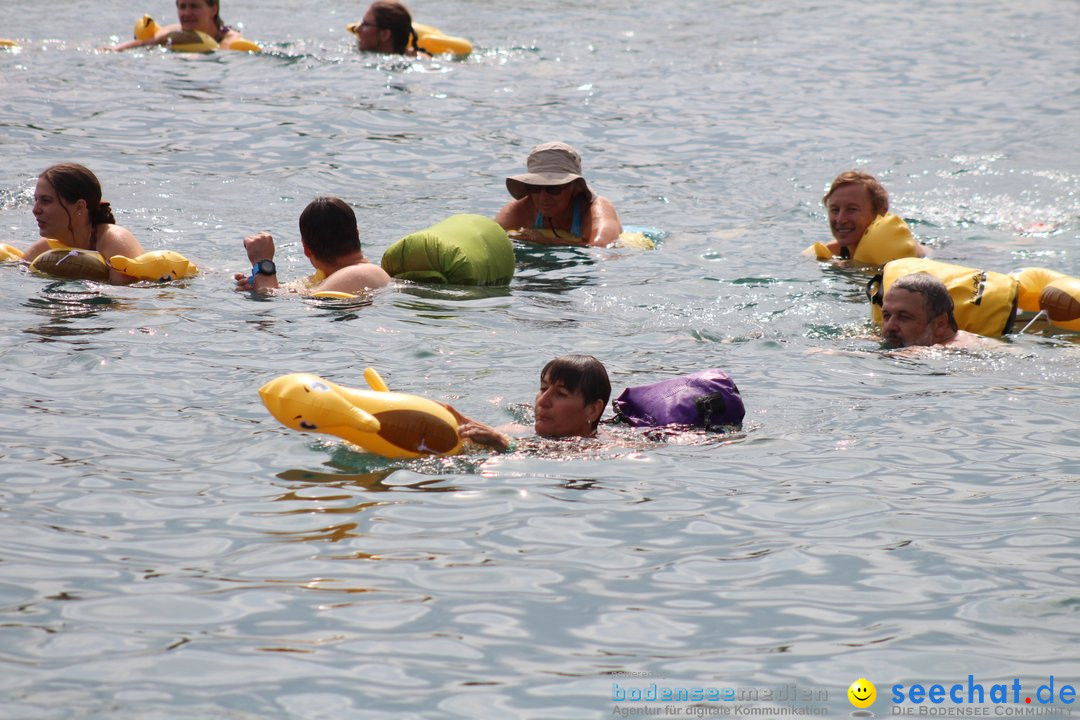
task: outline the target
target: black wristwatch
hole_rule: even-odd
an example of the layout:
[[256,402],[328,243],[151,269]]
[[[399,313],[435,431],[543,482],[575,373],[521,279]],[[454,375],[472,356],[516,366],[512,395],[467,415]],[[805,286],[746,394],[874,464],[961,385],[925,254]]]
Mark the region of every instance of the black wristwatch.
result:
[[272,276],[277,274],[275,263],[269,259],[264,259],[257,262],[253,265],[251,274],[248,282],[253,285],[256,275],[270,275]]

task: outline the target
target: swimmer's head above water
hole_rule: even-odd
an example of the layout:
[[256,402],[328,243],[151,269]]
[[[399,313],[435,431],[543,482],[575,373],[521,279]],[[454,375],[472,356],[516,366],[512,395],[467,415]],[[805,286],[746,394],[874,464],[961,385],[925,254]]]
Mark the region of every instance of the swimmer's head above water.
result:
[[353,25],[349,28],[357,36],[357,46],[360,51],[415,56],[417,37],[412,25],[412,18],[408,9],[401,3],[394,0],[376,0],[369,7],[360,23]]
[[867,229],[877,217],[886,214],[889,210],[889,197],[887,191],[872,175],[854,170],[842,173],[836,177],[821,202],[827,209],[831,233],[841,249],[847,253],[846,257],[851,257]]
[[588,355],[566,355],[554,359],[547,363],[541,371],[540,386],[534,402],[535,420],[534,428],[537,434],[546,437],[590,437],[595,434],[597,426],[610,397],[611,387],[605,367],[595,357]]
[[883,338],[886,343],[896,347],[950,345],[957,339],[958,326],[954,313],[954,303],[945,285],[938,279],[926,273],[912,273],[895,280],[885,294],[882,306],[882,326]]
[[584,195],[587,201],[591,202],[593,195],[582,175],[581,155],[571,146],[563,142],[553,141],[535,146],[527,157],[527,173],[506,177],[506,188],[515,200],[531,196],[539,212],[544,212],[545,208],[552,210],[544,215],[554,215],[558,204],[566,205],[576,195]]

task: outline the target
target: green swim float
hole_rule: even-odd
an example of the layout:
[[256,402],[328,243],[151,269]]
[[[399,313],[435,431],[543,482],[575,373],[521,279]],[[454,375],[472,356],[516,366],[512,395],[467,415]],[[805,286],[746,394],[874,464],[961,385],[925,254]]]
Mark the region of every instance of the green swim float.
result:
[[503,228],[489,218],[473,214],[459,214],[450,217],[424,230],[413,233],[393,243],[384,253],[380,265],[391,277],[418,282],[463,285],[508,285],[513,276],[515,265],[515,258],[512,244]]

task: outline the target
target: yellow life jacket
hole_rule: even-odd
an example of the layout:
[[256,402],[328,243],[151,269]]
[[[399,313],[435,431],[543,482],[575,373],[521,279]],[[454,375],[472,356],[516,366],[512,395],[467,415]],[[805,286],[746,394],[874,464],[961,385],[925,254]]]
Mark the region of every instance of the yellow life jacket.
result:
[[[906,223],[898,215],[887,213],[877,217],[866,230],[861,238],[851,259],[861,264],[880,266],[892,260],[918,257],[918,244]],[[811,246],[808,251],[813,253],[818,260],[829,260],[834,257],[832,251],[824,244],[819,242]]]
[[1016,314],[1019,288],[1016,278],[1006,274],[954,265],[923,258],[901,258],[887,263],[881,272],[868,283],[866,292],[871,304],[872,318],[880,326],[882,322],[881,306],[884,295],[896,280],[911,273],[924,272],[942,281],[947,288],[954,303],[954,313],[959,329],[986,336],[997,337],[1009,332]]

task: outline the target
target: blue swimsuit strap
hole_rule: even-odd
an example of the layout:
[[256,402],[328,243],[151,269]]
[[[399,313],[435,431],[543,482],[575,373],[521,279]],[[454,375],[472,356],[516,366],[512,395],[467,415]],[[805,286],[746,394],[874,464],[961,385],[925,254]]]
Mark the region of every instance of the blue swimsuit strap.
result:
[[[582,222],[582,217],[583,195],[579,195],[574,199],[573,212],[570,233],[581,238]],[[535,218],[534,229],[544,229],[544,216],[539,212]]]

